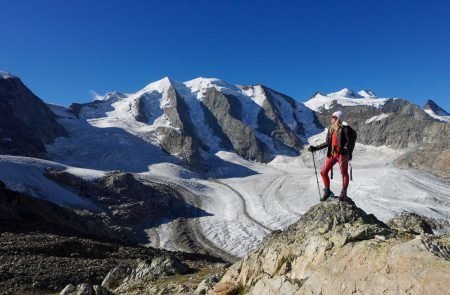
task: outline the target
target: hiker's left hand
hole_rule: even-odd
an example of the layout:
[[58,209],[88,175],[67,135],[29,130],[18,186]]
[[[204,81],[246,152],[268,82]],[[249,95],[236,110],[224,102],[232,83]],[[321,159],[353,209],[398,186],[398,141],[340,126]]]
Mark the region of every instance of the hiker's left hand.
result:
[[308,149],[308,151],[312,152],[316,150],[316,147],[314,146],[310,146]]

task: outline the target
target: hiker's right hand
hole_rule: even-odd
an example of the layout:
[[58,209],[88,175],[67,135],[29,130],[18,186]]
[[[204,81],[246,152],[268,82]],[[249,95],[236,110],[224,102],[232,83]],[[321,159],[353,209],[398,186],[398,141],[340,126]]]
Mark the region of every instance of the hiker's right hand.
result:
[[316,147],[314,146],[310,146],[308,149],[308,151],[312,152],[315,151],[316,151]]

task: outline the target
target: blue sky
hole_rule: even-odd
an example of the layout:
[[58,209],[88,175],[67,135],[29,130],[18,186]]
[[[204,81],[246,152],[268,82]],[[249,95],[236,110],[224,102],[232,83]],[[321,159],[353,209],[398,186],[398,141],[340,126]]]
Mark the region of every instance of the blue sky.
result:
[[399,0],[355,1],[342,0],[328,1],[313,0],[305,1],[234,1],[230,0],[202,1],[115,1],[48,1],[0,0],[0,24],[2,31],[0,42],[0,70],[8,71],[22,78],[26,85],[45,101],[66,105],[72,102],[83,102],[91,100],[90,89],[102,94],[110,91],[135,92],[151,82],[167,76],[179,81],[186,81],[200,76],[220,78],[236,84],[263,84],[301,100],[305,100],[316,91],[333,92],[345,87],[356,90],[369,88],[384,97],[403,97],[421,105],[430,97],[450,112],[450,0],[407,1]]

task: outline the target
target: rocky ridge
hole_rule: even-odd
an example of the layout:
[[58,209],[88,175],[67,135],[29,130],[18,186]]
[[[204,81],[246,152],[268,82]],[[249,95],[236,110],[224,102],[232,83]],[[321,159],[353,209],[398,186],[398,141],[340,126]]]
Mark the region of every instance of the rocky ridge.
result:
[[57,121],[56,115],[50,110],[46,104],[26,87],[18,77],[4,74],[0,76],[0,153],[16,155],[45,157],[46,152],[45,145],[53,142],[56,137],[68,135],[66,130]]

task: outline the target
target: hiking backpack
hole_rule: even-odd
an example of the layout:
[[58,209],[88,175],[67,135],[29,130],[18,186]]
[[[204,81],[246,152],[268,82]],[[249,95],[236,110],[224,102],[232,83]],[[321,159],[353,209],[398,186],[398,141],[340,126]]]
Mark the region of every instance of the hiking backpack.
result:
[[356,142],[357,137],[357,133],[353,128],[348,125],[347,126],[349,138],[348,149],[350,161],[352,158],[352,153],[354,149]]

